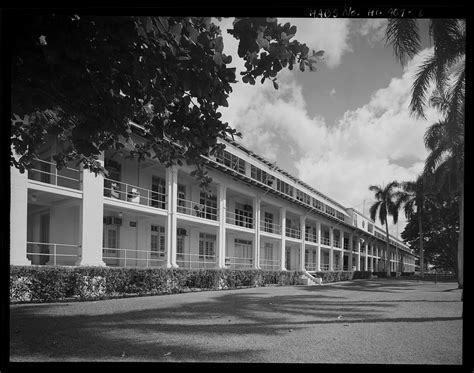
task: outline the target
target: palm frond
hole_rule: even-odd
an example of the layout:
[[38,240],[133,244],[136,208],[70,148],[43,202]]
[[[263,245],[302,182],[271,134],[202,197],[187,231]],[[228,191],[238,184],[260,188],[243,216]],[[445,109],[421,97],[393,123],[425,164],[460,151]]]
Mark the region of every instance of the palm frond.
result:
[[377,211],[381,205],[382,203],[382,201],[377,201],[371,206],[369,210],[370,217],[374,222],[376,219]]
[[377,200],[381,200],[382,192],[382,188],[379,186],[375,185],[371,185],[370,187],[369,185],[369,190],[373,192],[375,192],[375,199]]
[[444,139],[446,130],[446,121],[440,121],[431,125],[426,131],[423,138],[425,146],[428,150],[432,151],[440,146],[440,142]]
[[395,56],[397,57],[402,65],[405,65],[408,57],[411,58],[419,52],[421,48],[421,46],[417,19],[405,19],[401,18],[399,19],[389,19],[388,22],[385,35],[386,45],[392,45]]
[[420,66],[416,74],[415,80],[412,87],[412,98],[410,104],[410,108],[413,115],[414,113],[417,117],[426,118],[424,111],[426,104],[426,97],[431,81],[435,78],[437,67],[439,62],[434,53],[424,60]]

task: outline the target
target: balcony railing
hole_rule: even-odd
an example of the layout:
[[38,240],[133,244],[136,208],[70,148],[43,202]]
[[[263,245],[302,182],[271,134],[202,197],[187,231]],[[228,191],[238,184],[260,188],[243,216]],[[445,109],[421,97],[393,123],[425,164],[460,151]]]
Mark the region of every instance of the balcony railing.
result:
[[157,251],[141,250],[117,248],[103,248],[102,257],[107,266],[116,267],[160,267],[165,265],[166,257],[166,253],[162,251]]
[[345,250],[349,250],[349,248],[348,241],[346,240],[344,240],[344,245],[343,249]]
[[133,185],[132,184],[124,183],[109,179],[104,179],[104,196],[143,205],[162,209],[166,209],[166,194]]
[[183,199],[178,198],[178,203],[177,212],[188,215],[215,221],[217,220],[217,208],[210,206]]
[[71,167],[63,168],[59,171],[56,167],[56,164],[51,162],[39,159],[35,159],[32,163],[32,168],[28,172],[28,177],[30,180],[34,180],[53,185],[74,189],[81,190],[81,170]]
[[328,264],[323,263],[323,264],[320,265],[321,272],[322,271],[329,271],[329,269],[330,265]]
[[318,270],[317,265],[317,263],[311,262],[306,262],[305,265],[305,269],[308,271],[316,271]]
[[280,260],[260,259],[260,268],[264,270],[269,270],[274,271],[279,270],[281,269],[281,265]]
[[291,238],[300,239],[301,237],[301,233],[300,229],[293,228],[287,227],[286,228],[286,236]]
[[340,248],[341,246],[341,241],[337,239],[333,239],[333,247]]
[[181,253],[176,253],[176,262],[179,267],[192,269],[209,268],[215,268],[217,265],[216,255],[203,254]]
[[253,264],[253,258],[245,257],[230,257],[226,256],[225,261],[225,266],[231,269],[247,269],[252,268]]
[[265,232],[270,233],[281,235],[281,225],[273,223],[267,222],[263,221],[260,221],[260,229]]
[[317,243],[318,242],[317,237],[317,235],[309,233],[305,233],[305,240],[309,242]]
[[80,256],[80,245],[49,243],[27,242],[27,251],[26,253],[29,260],[35,265],[58,265],[73,266],[77,264],[77,261]]
[[330,239],[327,237],[321,237],[321,244],[323,245],[330,246]]
[[252,216],[248,216],[243,214],[235,213],[231,211],[226,211],[226,222],[229,224],[252,229],[254,228],[253,220],[254,222],[254,220]]

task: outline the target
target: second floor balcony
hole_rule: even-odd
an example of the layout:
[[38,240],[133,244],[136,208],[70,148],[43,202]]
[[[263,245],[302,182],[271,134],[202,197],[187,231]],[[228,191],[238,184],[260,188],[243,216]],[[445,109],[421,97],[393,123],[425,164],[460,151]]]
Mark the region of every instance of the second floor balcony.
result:
[[298,228],[296,228],[286,227],[286,237],[294,238],[297,239],[301,239],[301,230]]
[[57,169],[56,164],[52,162],[40,159],[35,159],[32,163],[32,167],[28,171],[28,179],[37,181],[52,185],[78,190],[82,190],[81,177],[81,170],[77,168],[73,167],[62,168],[61,170]]
[[129,202],[161,209],[167,209],[167,204],[166,195],[157,191],[154,191],[134,185],[109,179],[104,179],[104,196],[111,198]]
[[280,235],[281,233],[281,225],[277,224],[267,221],[262,220],[260,223],[260,227],[261,231],[268,233]]
[[226,211],[226,223],[229,224],[241,227],[252,229],[254,229],[254,219],[250,214],[246,214],[238,213],[230,211]]
[[187,215],[210,220],[217,221],[218,215],[218,211],[216,206],[199,203],[189,200],[178,198],[177,203],[178,201],[177,212]]

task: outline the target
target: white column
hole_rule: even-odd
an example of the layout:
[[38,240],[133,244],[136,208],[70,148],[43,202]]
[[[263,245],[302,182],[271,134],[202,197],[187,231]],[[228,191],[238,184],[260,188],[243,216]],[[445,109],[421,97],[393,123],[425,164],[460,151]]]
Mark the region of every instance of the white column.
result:
[[320,263],[321,259],[321,249],[320,245],[321,241],[321,224],[318,220],[316,223],[317,227],[317,245],[316,258],[317,262],[316,271],[321,271]]
[[168,213],[166,227],[166,231],[167,253],[166,252],[167,267],[179,267],[176,263],[176,244],[177,238],[176,234],[177,228],[177,173],[178,171],[176,167],[172,166],[167,168],[166,173],[166,187],[168,206],[167,205]]
[[253,198],[254,220],[254,227],[255,231],[254,240],[254,253],[253,268],[260,269],[260,212],[261,198],[257,196]]
[[357,267],[357,271],[360,271],[361,253],[360,237],[358,235],[357,237],[357,249],[358,257],[356,263]]
[[340,233],[341,248],[340,257],[340,267],[342,271],[344,268],[344,232],[341,228]]
[[300,220],[300,229],[301,241],[300,248],[301,252],[300,259],[300,268],[299,268],[301,271],[305,270],[305,223],[306,217],[301,215]]
[[219,268],[225,268],[225,263],[226,231],[226,187],[223,185],[219,185],[217,189],[218,211],[218,219],[219,223],[218,234],[218,259],[217,263]]
[[11,172],[10,217],[10,265],[31,265],[31,262],[27,258],[27,211],[28,205],[27,178],[27,170],[22,174],[16,167],[10,167]]
[[352,271],[352,264],[353,256],[352,252],[353,246],[353,237],[352,233],[349,233],[349,238],[348,247],[349,251],[348,262],[348,270],[351,271]]
[[333,251],[333,227],[329,227],[329,238],[330,242],[329,261],[329,270],[332,271],[333,271],[334,252]]
[[375,271],[379,271],[379,250],[378,246],[375,246]]
[[371,252],[370,265],[371,263],[370,267],[372,272],[374,271],[374,246],[372,241],[371,244]]
[[365,253],[365,271],[369,270],[368,269],[368,242],[367,239],[364,243],[365,251],[364,249]]
[[286,270],[285,263],[286,240],[285,236],[286,230],[286,208],[282,207],[280,208],[281,236],[281,270]]
[[[96,175],[88,170],[81,167],[83,197],[80,211],[82,226],[82,254],[80,264],[82,266],[106,266],[102,259],[103,235],[103,202],[104,178],[101,174]],[[104,153],[102,153],[99,160],[103,166],[104,163]]]

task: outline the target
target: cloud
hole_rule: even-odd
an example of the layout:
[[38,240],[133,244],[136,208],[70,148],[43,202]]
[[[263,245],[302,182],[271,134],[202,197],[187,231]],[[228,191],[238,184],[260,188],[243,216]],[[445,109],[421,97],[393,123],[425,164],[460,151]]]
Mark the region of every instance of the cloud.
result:
[[[271,84],[236,87],[236,94],[229,98],[229,107],[223,113],[226,120],[243,133],[242,143],[296,176],[347,207],[355,207],[362,212],[365,199],[365,214],[373,201],[373,193],[368,190],[369,185],[383,185],[393,180],[403,181],[414,180],[422,168],[427,154],[423,142],[423,136],[428,125],[438,118],[433,109],[427,111],[428,121],[415,120],[408,112],[413,76],[418,64],[425,58],[427,49],[407,65],[401,78],[393,78],[387,87],[378,90],[373,93],[368,103],[354,110],[347,111],[335,126],[328,127],[324,118],[320,116],[309,117],[302,89],[289,72],[283,71],[279,75],[280,90],[274,90]],[[400,212],[400,233],[403,228],[404,218]],[[395,227],[390,230],[395,234]]]
[[355,19],[352,25],[352,29],[355,33],[367,38],[369,45],[374,46],[376,42],[384,40],[387,23],[387,19],[379,18],[373,19]]
[[332,89],[331,90],[329,94],[331,97],[334,97],[336,93],[336,89],[334,88]]
[[284,23],[289,22],[297,27],[296,39],[302,43],[304,43],[311,49],[317,50],[325,50],[324,59],[324,63],[330,68],[335,68],[340,64],[342,56],[347,52],[351,52],[352,48],[349,43],[350,25],[351,20],[347,18],[333,19],[305,18],[278,18],[279,23]]

